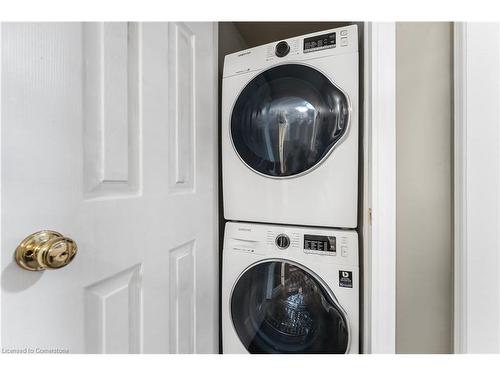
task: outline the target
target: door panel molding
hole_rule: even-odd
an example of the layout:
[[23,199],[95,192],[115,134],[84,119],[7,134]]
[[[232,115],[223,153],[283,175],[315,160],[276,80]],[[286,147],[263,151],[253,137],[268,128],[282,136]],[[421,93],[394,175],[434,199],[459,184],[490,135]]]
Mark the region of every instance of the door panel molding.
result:
[[139,264],[93,284],[85,288],[85,337],[86,353],[142,353],[142,265]]
[[195,271],[196,257],[195,253],[196,245],[195,239],[171,250],[169,255],[170,271],[170,278],[169,282],[170,288],[169,302],[170,306],[170,353],[178,353],[187,354],[195,352],[196,324],[195,312],[196,312],[196,284]]
[[181,22],[171,22],[169,26],[169,70],[168,74],[169,90],[169,172],[170,188],[171,192],[182,192],[195,193],[195,188],[195,148],[196,108],[195,104],[196,92],[195,62],[196,46],[196,36],[187,25]]
[[141,74],[140,70],[141,50],[141,28],[139,23],[111,22],[84,23],[82,27],[83,38],[84,80],[83,112],[84,122],[84,181],[86,198],[109,197],[138,194],[140,185],[140,120],[141,116],[140,95]]

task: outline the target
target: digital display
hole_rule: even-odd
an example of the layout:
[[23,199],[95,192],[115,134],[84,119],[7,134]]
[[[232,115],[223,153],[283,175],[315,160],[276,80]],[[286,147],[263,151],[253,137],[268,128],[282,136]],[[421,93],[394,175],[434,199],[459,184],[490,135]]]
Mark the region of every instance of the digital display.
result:
[[304,250],[326,251],[329,252],[336,252],[336,237],[332,236],[308,235],[304,235]]
[[310,37],[304,39],[304,44],[303,48],[304,52],[310,52],[336,47],[336,33],[328,33],[330,34],[325,34],[317,36]]

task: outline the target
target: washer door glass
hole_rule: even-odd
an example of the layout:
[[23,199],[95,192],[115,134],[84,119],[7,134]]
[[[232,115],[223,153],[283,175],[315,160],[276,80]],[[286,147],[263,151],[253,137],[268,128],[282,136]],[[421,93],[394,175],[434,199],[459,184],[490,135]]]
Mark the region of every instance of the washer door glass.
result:
[[348,349],[348,328],[345,316],[332,297],[315,277],[299,266],[283,261],[270,261],[255,265],[249,269],[240,277],[235,286],[231,298],[231,314],[234,327],[242,343],[250,353],[323,353],[336,354],[345,353]]
[[312,169],[322,161],[346,132],[349,118],[349,107],[348,100],[344,93],[338,88],[323,74],[308,66],[296,64],[288,64],[274,67],[258,75],[243,89],[234,106],[231,117],[231,137],[236,151],[244,162],[252,169],[264,175],[275,177],[290,177]]

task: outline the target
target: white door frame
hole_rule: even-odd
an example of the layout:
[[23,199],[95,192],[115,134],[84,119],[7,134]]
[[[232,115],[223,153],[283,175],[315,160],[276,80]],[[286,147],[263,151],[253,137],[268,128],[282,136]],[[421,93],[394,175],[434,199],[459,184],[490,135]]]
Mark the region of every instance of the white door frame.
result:
[[454,285],[454,348],[455,353],[471,353],[500,352],[500,150],[500,23],[455,23],[454,30],[455,111],[454,160],[455,187],[454,208],[455,212],[454,235],[455,268]]
[[361,235],[363,239],[363,338],[363,353],[395,353],[396,303],[396,149],[395,105],[396,101],[395,83],[396,73],[396,57],[395,53],[396,35],[395,23],[375,23],[369,22],[364,24],[364,116],[363,139],[364,157],[363,226]]

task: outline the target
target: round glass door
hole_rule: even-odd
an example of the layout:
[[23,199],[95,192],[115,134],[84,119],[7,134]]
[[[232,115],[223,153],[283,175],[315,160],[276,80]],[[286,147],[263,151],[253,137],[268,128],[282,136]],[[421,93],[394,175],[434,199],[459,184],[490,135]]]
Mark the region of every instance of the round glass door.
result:
[[307,171],[318,165],[332,150],[335,145],[346,132],[349,118],[349,103],[345,94],[320,72],[308,66],[296,64],[288,64],[274,67],[258,75],[243,90],[235,103],[231,116],[231,137],[235,150],[246,165],[256,172],[272,177],[290,177]]
[[284,261],[268,261],[256,265],[247,270],[236,283],[231,298],[231,314],[234,327],[242,343],[250,353],[311,353],[342,354],[347,352],[349,339],[347,321],[342,311],[334,300],[333,294],[329,293],[313,275],[297,265]]

